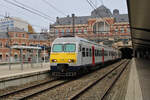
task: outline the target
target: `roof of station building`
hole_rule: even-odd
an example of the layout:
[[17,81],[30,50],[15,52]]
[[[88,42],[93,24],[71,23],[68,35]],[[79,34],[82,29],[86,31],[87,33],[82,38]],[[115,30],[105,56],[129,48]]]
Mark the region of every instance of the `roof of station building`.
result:
[[[113,15],[110,10],[110,8],[109,10],[106,6],[102,5],[101,6],[97,8],[92,11],[90,16],[75,16],[75,24],[87,24],[90,17],[91,18],[99,18],[110,17],[114,17],[116,22],[128,22],[129,21],[128,16],[128,14],[123,14]],[[61,18],[57,17],[56,22],[52,25],[68,25],[72,24],[72,17],[70,16],[66,16],[68,17],[63,17]]]

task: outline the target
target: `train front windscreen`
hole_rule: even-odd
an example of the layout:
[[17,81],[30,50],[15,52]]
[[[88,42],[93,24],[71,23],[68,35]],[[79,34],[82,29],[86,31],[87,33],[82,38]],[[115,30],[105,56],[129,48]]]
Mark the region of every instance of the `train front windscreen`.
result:
[[52,50],[52,52],[75,52],[76,50],[76,44],[72,44],[74,43],[70,44],[54,44]]

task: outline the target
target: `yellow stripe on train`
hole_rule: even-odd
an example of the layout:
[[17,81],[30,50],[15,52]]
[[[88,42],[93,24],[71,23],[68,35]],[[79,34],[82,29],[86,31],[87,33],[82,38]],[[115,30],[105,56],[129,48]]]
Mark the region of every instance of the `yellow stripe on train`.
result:
[[75,53],[51,53],[50,56],[50,63],[76,63],[77,59],[77,54]]

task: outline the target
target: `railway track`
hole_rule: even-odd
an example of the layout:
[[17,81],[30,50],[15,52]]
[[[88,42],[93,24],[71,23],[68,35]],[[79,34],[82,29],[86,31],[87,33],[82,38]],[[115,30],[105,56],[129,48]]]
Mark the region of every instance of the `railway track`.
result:
[[[34,85],[21,89],[17,90],[1,95],[0,94],[0,98],[4,99],[3,100],[11,99],[15,100],[13,99],[25,100],[33,97],[44,92],[48,91],[52,89],[57,88],[60,86],[64,86],[63,85],[68,83],[72,81],[74,81],[78,79],[81,79],[79,78],[71,80],[61,80],[55,79],[51,80],[41,83]],[[78,93],[73,96],[69,98],[69,100],[73,100],[81,95],[85,91],[89,88],[93,86],[91,85],[92,86],[87,85],[90,87],[86,87],[87,89],[81,91],[81,93],[78,92]],[[116,69],[121,65],[125,62],[123,62],[121,63],[111,71],[111,72]],[[107,76],[108,73],[104,75],[103,78]],[[92,85],[94,86],[94,84],[95,84],[99,81],[96,82]]]
[[117,81],[121,75],[128,65],[130,61],[124,61],[126,62],[122,63],[114,68],[112,70],[105,74],[101,77],[100,77],[96,80],[93,82],[89,84],[85,87],[78,91],[67,99],[70,100],[77,100],[78,99],[86,92],[91,88],[97,84],[98,83],[102,81],[104,80],[102,79],[104,79],[110,74],[120,67],[123,66],[123,67],[115,79],[111,84],[109,87],[101,97],[100,100],[104,100],[104,99],[108,94],[109,92]]
[[[49,80],[45,82],[44,82],[34,85],[33,85],[23,88],[13,91],[0,95],[0,98],[4,100],[5,99],[16,99],[23,100],[28,98],[39,93],[43,92],[56,87],[64,84],[70,80],[64,81],[57,82],[58,81],[60,79],[51,79],[53,80]],[[50,84],[55,82],[58,83],[54,85],[50,86],[47,88],[45,87],[44,89],[43,86]],[[37,89],[37,90],[36,92],[36,88],[40,88],[38,87],[42,87],[41,89]],[[32,90],[33,88],[33,92]]]

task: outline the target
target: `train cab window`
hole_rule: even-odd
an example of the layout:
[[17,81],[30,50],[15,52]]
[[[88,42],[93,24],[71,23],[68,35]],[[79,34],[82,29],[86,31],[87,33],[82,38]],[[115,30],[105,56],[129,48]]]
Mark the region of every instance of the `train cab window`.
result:
[[65,44],[64,47],[64,52],[75,52],[76,48],[76,45],[74,44]]
[[89,51],[88,47],[87,49],[86,47],[86,57],[90,56],[88,55]]
[[85,57],[85,48],[82,48],[82,56]]
[[63,50],[63,44],[54,44],[53,47],[52,51],[55,52],[62,52]]

